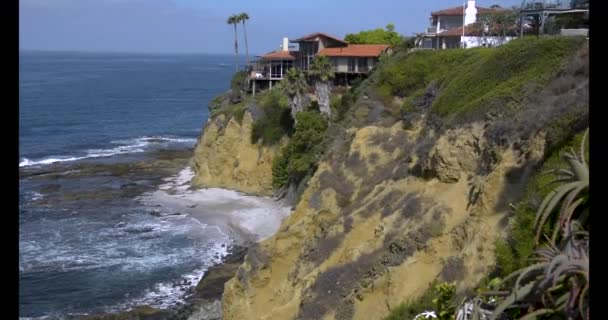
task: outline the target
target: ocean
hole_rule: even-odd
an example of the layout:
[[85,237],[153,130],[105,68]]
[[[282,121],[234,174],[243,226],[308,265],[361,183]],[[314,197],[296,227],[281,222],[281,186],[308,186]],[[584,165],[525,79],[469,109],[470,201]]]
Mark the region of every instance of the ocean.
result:
[[269,199],[252,197],[221,189],[193,190],[187,185],[193,174],[189,164],[193,148],[208,117],[207,104],[212,98],[228,89],[233,70],[233,55],[173,55],[54,52],[21,52],[19,66],[19,172],[19,312],[21,318],[61,319],[66,316],[121,311],[140,305],[168,308],[184,301],[184,296],[210,266],[219,262],[236,239],[218,222],[229,216],[242,220],[260,215],[272,220],[268,225],[278,228],[278,222],[272,217],[285,216],[289,211]]

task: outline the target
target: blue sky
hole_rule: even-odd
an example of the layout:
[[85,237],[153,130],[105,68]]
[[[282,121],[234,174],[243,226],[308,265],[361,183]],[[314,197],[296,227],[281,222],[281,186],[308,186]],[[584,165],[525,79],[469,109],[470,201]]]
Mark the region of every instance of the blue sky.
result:
[[[28,50],[62,50],[169,53],[233,53],[233,27],[225,23],[227,16],[244,11],[251,16],[247,26],[250,53],[259,54],[277,49],[285,35],[291,39],[317,31],[325,32],[341,37],[348,33],[385,26],[388,22],[395,24],[397,31],[405,35],[423,31],[428,24],[431,11],[463,4],[462,0],[254,0],[20,0],[20,48]],[[477,6],[489,6],[495,3],[505,7],[521,4],[521,0],[477,0]],[[238,27],[240,51],[244,53],[244,42],[242,38],[242,28]]]

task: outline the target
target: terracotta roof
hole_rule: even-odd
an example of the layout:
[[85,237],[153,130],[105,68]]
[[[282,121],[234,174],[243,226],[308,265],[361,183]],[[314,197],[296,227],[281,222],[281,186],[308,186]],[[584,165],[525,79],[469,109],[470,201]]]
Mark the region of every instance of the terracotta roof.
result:
[[348,44],[345,41],[339,38],[329,35],[325,33],[317,32],[304,36],[292,41],[293,42],[298,42],[311,40],[319,36],[320,37],[324,37],[344,44]]
[[[459,6],[455,7],[444,9],[437,11],[431,13],[431,16],[463,16],[464,14],[463,10],[463,6]],[[496,9],[481,7],[476,7],[477,11],[477,14],[482,14],[491,12],[496,11],[504,10],[505,9],[499,8],[494,8]]]
[[289,51],[277,50],[279,51],[275,51],[267,53],[261,56],[262,59],[269,60],[294,60],[298,52],[299,51]]
[[350,44],[346,47],[328,48],[322,49],[318,54],[322,56],[345,57],[376,57],[380,55],[383,51],[390,47],[389,45],[367,44]]

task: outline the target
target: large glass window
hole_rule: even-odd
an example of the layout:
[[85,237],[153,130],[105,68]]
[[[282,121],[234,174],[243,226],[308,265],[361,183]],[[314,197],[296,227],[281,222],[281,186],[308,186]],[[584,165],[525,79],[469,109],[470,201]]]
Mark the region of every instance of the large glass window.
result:
[[356,72],[356,58],[348,58],[348,72]]
[[358,58],[358,72],[367,72],[368,70],[368,58],[366,57],[362,58]]

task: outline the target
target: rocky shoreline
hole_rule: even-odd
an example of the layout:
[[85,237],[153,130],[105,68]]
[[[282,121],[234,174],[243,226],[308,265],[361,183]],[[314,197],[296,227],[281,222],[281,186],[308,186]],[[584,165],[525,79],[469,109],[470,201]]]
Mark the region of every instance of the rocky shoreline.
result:
[[228,249],[228,253],[221,263],[210,268],[201,279],[196,286],[191,288],[186,291],[186,303],[177,305],[173,308],[164,310],[155,308],[145,305],[124,312],[82,316],[77,316],[67,317],[71,320],[159,320],[163,319],[182,320],[218,320],[222,318],[222,309],[221,305],[222,295],[224,291],[224,283],[231,279],[238,268],[243,262],[251,243],[234,246]]

